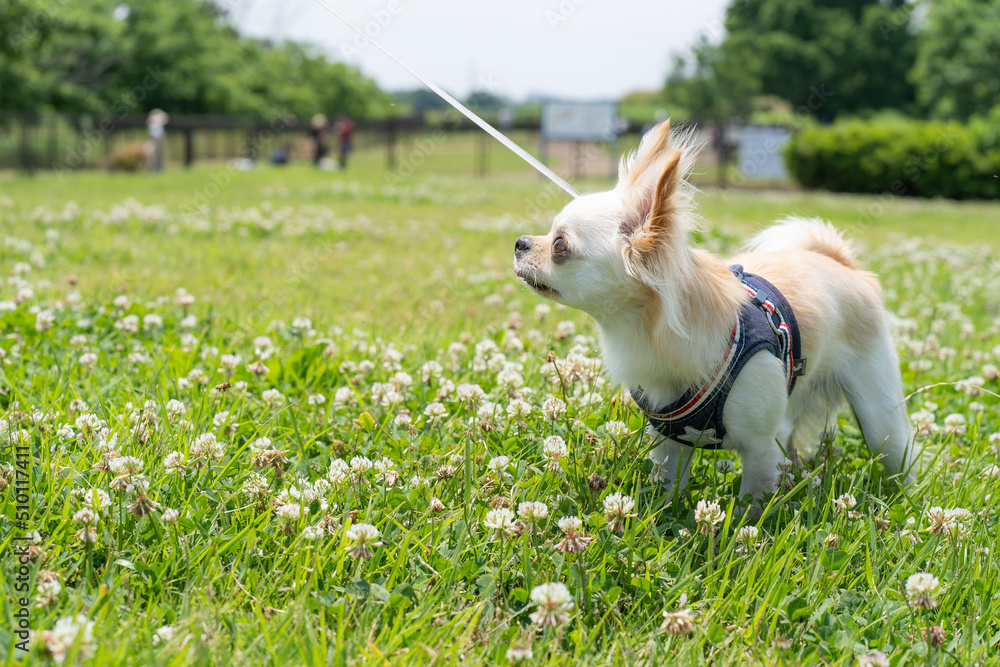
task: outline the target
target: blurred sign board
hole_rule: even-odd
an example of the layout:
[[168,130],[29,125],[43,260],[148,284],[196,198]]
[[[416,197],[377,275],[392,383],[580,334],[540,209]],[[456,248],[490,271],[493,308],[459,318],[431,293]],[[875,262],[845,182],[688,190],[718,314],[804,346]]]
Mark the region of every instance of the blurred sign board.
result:
[[740,131],[739,144],[739,169],[743,176],[749,179],[774,180],[786,180],[789,176],[784,162],[783,151],[792,134],[790,128],[779,126],[746,126]]
[[592,141],[612,141],[618,137],[618,102],[589,102],[545,101],[542,108],[541,126],[542,138],[550,140]]

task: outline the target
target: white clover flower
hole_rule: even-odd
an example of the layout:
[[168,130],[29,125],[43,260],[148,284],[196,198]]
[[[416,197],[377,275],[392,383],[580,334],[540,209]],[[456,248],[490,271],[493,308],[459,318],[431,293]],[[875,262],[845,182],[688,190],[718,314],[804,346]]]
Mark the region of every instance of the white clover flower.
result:
[[166,508],[163,512],[161,516],[161,520],[165,523],[175,523],[179,517],[179,513],[177,510],[170,508]]
[[337,486],[347,480],[350,475],[350,466],[342,458],[336,458],[331,461],[329,472],[327,477],[334,486]]
[[722,511],[718,503],[714,501],[710,502],[699,500],[696,507],[695,514],[695,520],[698,525],[701,532],[706,535],[714,533],[718,525],[721,524],[725,517],[725,512]]
[[305,540],[310,541],[315,541],[320,539],[324,536],[324,531],[321,527],[313,525],[304,527],[300,536]]
[[96,525],[98,518],[96,514],[89,508],[85,507],[77,511],[73,516],[73,520],[78,523],[88,526]]
[[242,357],[237,354],[222,354],[219,359],[220,370],[225,373],[231,374],[237,370],[242,363]]
[[448,416],[447,410],[443,404],[439,402],[431,402],[424,409],[423,413],[428,419],[431,422],[444,418]]
[[511,647],[506,650],[505,655],[510,662],[514,663],[526,662],[533,660],[533,652],[530,645],[517,645]]
[[930,609],[936,606],[936,602],[933,597],[936,593],[940,584],[938,578],[931,574],[923,572],[919,572],[909,576],[906,582],[906,591],[912,603],[918,607],[926,609]]
[[890,663],[888,657],[881,651],[873,650],[857,656],[857,663],[858,667],[889,667]]
[[172,451],[166,455],[163,461],[163,465],[165,473],[170,474],[175,472],[182,471],[185,467],[186,461],[184,453],[179,451]]
[[272,443],[271,439],[265,436],[263,436],[250,442],[248,446],[251,451],[255,453],[259,453],[272,448]]
[[664,620],[660,628],[671,635],[678,636],[689,634],[693,628],[694,620],[690,610],[684,609],[679,611],[673,612],[664,611],[663,616]]
[[361,456],[356,456],[351,458],[350,463],[350,469],[354,474],[361,475],[367,472],[373,468],[373,463],[369,458]]
[[944,509],[936,506],[930,508],[926,514],[930,524],[927,529],[932,534],[956,538],[966,535],[969,530],[968,525],[972,519],[972,514],[968,509],[962,508]]
[[166,404],[165,408],[168,418],[172,420],[183,416],[187,410],[186,404],[176,399],[170,399]]
[[484,521],[485,526],[494,531],[503,533],[509,537],[515,532],[515,514],[509,509],[501,507],[496,509],[489,510],[486,514]]
[[254,499],[259,499],[266,495],[269,487],[267,479],[262,475],[255,472],[249,473],[242,486],[242,490],[244,494]]
[[81,355],[79,359],[79,364],[82,366],[88,367],[92,366],[96,364],[98,360],[98,355],[92,352],[88,352]]
[[321,406],[325,405],[326,401],[326,397],[322,394],[318,393],[308,395],[307,401],[308,405],[314,407]]
[[470,383],[464,383],[456,386],[455,396],[457,400],[467,403],[472,402],[478,402],[485,398],[486,395],[484,391],[478,384]]
[[94,623],[88,620],[84,614],[78,614],[73,617],[65,617],[58,620],[52,630],[42,632],[41,637],[46,653],[52,656],[53,661],[60,665],[64,664],[71,649],[76,645],[77,649],[76,657],[81,660],[86,660],[92,656],[96,648],[93,632]]
[[114,323],[115,328],[127,333],[134,334],[138,333],[140,329],[140,321],[138,315],[128,315],[120,319]]
[[351,387],[339,387],[334,394],[333,404],[338,407],[343,407],[353,405],[356,401],[356,397],[354,391]]
[[519,503],[518,508],[518,513],[523,520],[535,523],[539,523],[548,518],[549,514],[548,506],[544,503],[536,501],[527,501]]
[[418,488],[424,486],[428,486],[433,480],[429,478],[415,474],[410,478],[409,487],[412,488]]
[[276,514],[283,523],[294,523],[305,516],[306,512],[306,507],[294,502],[290,502],[278,506],[275,510]]
[[566,622],[574,606],[573,599],[566,586],[559,582],[539,584],[533,588],[530,597],[537,607],[536,611],[528,615],[532,621],[542,626],[555,626]]
[[144,464],[142,460],[136,457],[130,456],[119,456],[111,459],[108,463],[109,470],[116,475],[128,475],[138,473],[142,471]]
[[88,489],[80,487],[73,490],[73,495],[79,497],[84,508],[90,510],[99,515],[103,508],[111,506],[111,499],[109,494],[102,489],[95,487]]
[[512,420],[516,420],[524,418],[530,415],[532,410],[531,405],[525,401],[520,399],[513,399],[506,409],[508,419]]
[[737,542],[744,545],[752,545],[756,543],[759,535],[759,530],[757,527],[748,525],[741,528],[738,532],[736,538]]
[[216,413],[213,417],[213,426],[216,428],[223,428],[228,423],[230,415],[228,411],[221,411]]
[[501,475],[505,473],[506,469],[510,464],[510,459],[504,455],[500,455],[490,459],[487,464],[487,468],[492,472],[498,475]]
[[910,418],[914,425],[917,431],[917,435],[927,436],[932,435],[937,432],[938,428],[936,424],[936,416],[933,411],[922,409],[911,414]]
[[96,431],[102,424],[102,419],[91,413],[84,413],[77,416],[74,423],[77,429],[78,429],[89,435]]
[[558,462],[560,459],[568,454],[568,449],[564,439],[558,435],[553,435],[546,438],[543,442],[543,455],[547,462],[546,468],[549,472],[559,473],[562,469]]
[[575,335],[576,331],[575,323],[571,321],[562,321],[557,324],[556,337],[559,338],[564,339],[570,336]]
[[504,391],[510,391],[518,389],[524,385],[524,379],[520,372],[512,368],[504,368],[497,374],[496,381],[498,388]]
[[611,436],[618,438],[624,437],[629,434],[629,428],[624,422],[618,421],[607,421],[604,426],[606,433]]
[[957,413],[953,413],[946,416],[944,420],[945,428],[945,432],[949,435],[954,435],[959,436],[965,434],[967,429],[965,416]]
[[496,413],[498,406],[490,401],[483,401],[477,409],[477,417],[478,419],[487,421],[492,420]]
[[566,516],[568,517],[563,517],[558,520],[557,524],[560,530],[567,534],[579,533],[582,528],[582,522],[580,518],[575,516]]
[[375,526],[365,523],[358,523],[352,525],[346,532],[347,539],[355,543],[347,548],[350,556],[357,558],[369,558],[374,555],[370,548],[379,546],[383,543],[377,541],[380,536],[380,532]]
[[35,329],[40,332],[45,332],[51,329],[55,321],[55,317],[51,310],[41,310],[36,314]]
[[436,393],[436,397],[438,401],[448,401],[452,400],[452,396],[456,389],[456,384],[451,380],[446,378],[441,381],[438,389]]
[[155,631],[152,640],[154,645],[158,645],[169,642],[176,634],[176,630],[173,626],[165,625]]
[[150,313],[143,316],[143,329],[149,330],[163,327],[163,321],[160,315],[154,313]]
[[852,510],[857,504],[857,500],[851,493],[844,493],[833,501],[835,512],[837,515]]
[[986,381],[984,377],[978,376],[974,376],[955,382],[955,389],[968,395],[974,397],[983,395],[983,388]]
[[556,421],[560,419],[566,414],[567,408],[566,403],[560,399],[549,395],[542,404],[542,412],[545,418],[550,421]]
[[218,442],[215,435],[211,433],[205,433],[195,438],[191,448],[191,456],[192,460],[198,460],[203,459],[207,461],[217,461],[221,459],[224,454],[224,449],[222,444]]
[[443,373],[443,369],[440,363],[434,360],[429,360],[422,365],[420,370],[422,382],[429,383],[434,379],[438,377]]
[[297,317],[293,319],[291,327],[294,333],[298,334],[302,333],[306,333],[312,330],[313,325],[311,320],[307,317]]
[[269,389],[262,392],[262,399],[268,406],[273,408],[282,404],[285,399],[284,395],[277,389]]
[[624,528],[626,519],[637,515],[631,511],[634,509],[634,501],[630,496],[624,495],[619,492],[615,492],[605,497],[603,501],[603,505],[606,518],[609,523],[609,529],[614,532],[621,532]]
[[399,387],[408,387],[413,385],[413,378],[407,373],[400,371],[393,375],[390,381]]

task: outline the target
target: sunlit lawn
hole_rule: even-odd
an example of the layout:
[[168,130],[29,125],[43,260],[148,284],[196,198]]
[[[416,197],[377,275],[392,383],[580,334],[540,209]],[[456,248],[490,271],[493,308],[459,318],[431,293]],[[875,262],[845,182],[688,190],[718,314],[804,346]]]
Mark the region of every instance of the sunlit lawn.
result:
[[[542,231],[567,198],[493,146],[488,176],[475,177],[471,141],[402,146],[399,177],[386,178],[382,152],[359,153],[347,173],[320,172],[303,165],[238,172],[217,164],[157,174],[0,175],[0,444],[4,449],[3,562],[9,595],[3,597],[0,655],[8,664],[89,656],[89,664],[501,664],[522,659],[529,664],[878,664],[880,650],[890,664],[991,664],[1000,649],[998,527],[993,498],[999,491],[1000,230],[1000,205],[706,187],[701,200],[706,247],[726,253],[760,225],[789,213],[824,216],[862,242],[864,264],[882,275],[886,305],[894,315],[907,393],[928,387],[907,403],[927,450],[922,481],[903,492],[866,456],[859,432],[846,410],[833,444],[794,475],[761,521],[735,513],[740,462],[725,452],[699,457],[688,496],[674,505],[650,479],[641,420],[602,379],[593,326],[584,315],[549,305],[523,289],[509,267],[515,237]],[[30,450],[30,531],[37,531],[30,576],[31,657],[14,650],[16,509],[14,444]],[[717,501],[726,518],[711,531],[695,523],[694,505]],[[938,578],[921,598],[917,572]]]

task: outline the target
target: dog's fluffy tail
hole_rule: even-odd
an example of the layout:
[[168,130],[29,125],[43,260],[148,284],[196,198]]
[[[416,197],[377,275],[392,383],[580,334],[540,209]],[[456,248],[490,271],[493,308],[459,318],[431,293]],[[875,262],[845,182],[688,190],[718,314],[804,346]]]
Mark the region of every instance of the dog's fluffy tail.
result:
[[790,250],[807,250],[823,254],[852,269],[859,269],[851,243],[843,238],[842,234],[829,223],[819,218],[805,218],[792,216],[780,220],[771,226],[761,231],[748,242],[748,251],[767,252]]

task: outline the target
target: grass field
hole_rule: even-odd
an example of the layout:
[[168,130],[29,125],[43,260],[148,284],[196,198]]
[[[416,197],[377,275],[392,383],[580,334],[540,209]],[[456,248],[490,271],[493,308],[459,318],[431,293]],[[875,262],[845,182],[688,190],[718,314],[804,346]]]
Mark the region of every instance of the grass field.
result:
[[[823,215],[862,242],[864,264],[880,273],[900,348],[908,402],[927,468],[916,486],[901,490],[868,458],[857,426],[845,410],[833,442],[788,479],[761,520],[736,513],[740,463],[731,453],[701,452],[686,496],[674,505],[651,479],[641,419],[602,378],[594,328],[584,315],[546,303],[524,289],[509,267],[515,237],[542,231],[566,198],[494,148],[489,178],[472,177],[473,155],[453,146],[413,144],[403,148],[400,172],[386,178],[380,153],[361,154],[346,174],[317,172],[303,166],[236,173],[219,164],[163,174],[0,177],[0,425],[4,595],[0,658],[5,664],[185,665],[234,664],[803,664],[980,665],[1000,663],[1000,527],[993,497],[1000,493],[1000,258],[1000,205],[744,190],[703,192],[701,245],[725,253],[765,222],[789,213]],[[17,649],[20,609],[30,615],[30,654]],[[720,522],[696,520],[697,502],[719,504]],[[16,549],[31,542],[23,567]]]

